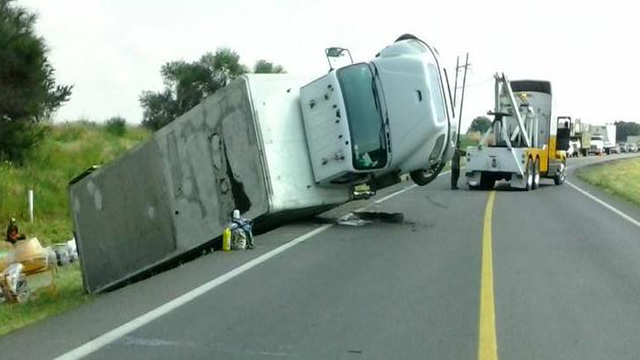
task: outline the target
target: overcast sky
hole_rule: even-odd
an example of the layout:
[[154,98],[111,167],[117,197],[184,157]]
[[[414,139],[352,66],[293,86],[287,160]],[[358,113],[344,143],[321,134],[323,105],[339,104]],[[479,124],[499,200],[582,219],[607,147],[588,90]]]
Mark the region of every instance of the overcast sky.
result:
[[114,115],[124,116],[129,123],[140,123],[143,114],[137,99],[142,90],[161,90],[160,67],[166,62],[179,59],[194,61],[206,52],[222,46],[231,47],[239,53],[244,64],[251,65],[258,59],[263,58],[284,66],[289,73],[312,79],[328,71],[323,49],[330,46],[349,47],[356,61],[371,60],[378,51],[404,33],[413,33],[437,48],[451,74],[457,57],[469,51],[473,68],[468,77],[469,86],[463,114],[463,129],[475,116],[485,114],[493,105],[493,74],[499,70],[512,79],[524,78],[545,79],[552,81],[557,115],[566,114],[593,123],[602,123],[620,120],[640,122],[640,110],[636,105],[636,85],[640,79],[638,34],[640,29],[635,2],[611,0],[605,2],[519,1],[347,1],[323,0],[305,1],[283,0],[184,0],[178,1],[140,0],[17,0],[40,15],[37,28],[50,48],[49,58],[55,67],[59,83],[75,85],[72,98],[56,115],[57,122],[82,118],[100,122]]

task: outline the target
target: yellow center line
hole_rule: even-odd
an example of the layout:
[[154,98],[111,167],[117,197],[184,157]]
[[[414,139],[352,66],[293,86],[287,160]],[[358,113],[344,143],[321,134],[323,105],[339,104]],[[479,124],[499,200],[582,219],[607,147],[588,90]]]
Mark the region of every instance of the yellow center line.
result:
[[478,360],[498,360],[495,320],[494,288],[493,281],[492,242],[492,232],[491,228],[492,222],[492,214],[495,195],[495,191],[490,191],[485,213],[483,231],[482,254],[482,266],[481,283],[480,306],[479,341],[478,352]]

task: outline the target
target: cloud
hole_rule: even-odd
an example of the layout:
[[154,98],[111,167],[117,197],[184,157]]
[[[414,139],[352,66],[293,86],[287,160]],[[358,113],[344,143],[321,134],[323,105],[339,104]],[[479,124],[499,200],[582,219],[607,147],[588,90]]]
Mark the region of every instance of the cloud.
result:
[[504,72],[511,78],[538,78],[552,81],[557,112],[599,123],[621,119],[640,121],[634,102],[635,83],[640,77],[640,70],[633,65],[638,59],[638,49],[629,42],[640,30],[632,5],[619,1],[609,1],[603,4],[582,3],[578,9],[572,4],[546,0],[515,5],[510,1],[480,1],[457,2],[431,1],[396,1],[380,7],[376,2],[323,0],[319,1],[269,0],[256,2],[246,0],[226,1],[184,0],[180,2],[105,0],[59,0],[55,1],[23,0],[23,4],[39,13],[38,32],[44,36],[50,48],[50,57],[61,83],[76,85],[72,100],[58,111],[56,119],[60,121],[87,117],[98,122],[114,115],[122,115],[130,122],[140,122],[142,114],[137,98],[142,90],[159,90],[162,86],[159,70],[163,63],[177,59],[194,60],[204,53],[225,45],[235,49],[248,66],[261,57],[285,66],[289,73],[310,79],[325,74],[327,67],[323,52],[325,47],[336,45],[349,47],[357,60],[368,60],[402,33],[414,33],[437,47],[452,75],[456,55],[470,51],[473,68],[468,80],[470,85],[465,102],[463,125],[468,125],[473,117],[483,114],[493,106],[493,85],[489,79],[497,71]]

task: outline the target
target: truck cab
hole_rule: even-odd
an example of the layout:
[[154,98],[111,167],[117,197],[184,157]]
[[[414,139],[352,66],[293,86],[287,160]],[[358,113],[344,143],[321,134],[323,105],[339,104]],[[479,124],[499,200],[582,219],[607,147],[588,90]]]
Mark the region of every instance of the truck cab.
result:
[[457,123],[454,118],[449,90],[445,83],[444,69],[440,65],[437,52],[424,42],[409,35],[400,38],[393,44],[384,49],[371,62],[361,62],[331,70],[325,75],[301,88],[300,97],[306,136],[315,180],[317,184],[329,186],[352,183],[373,182],[382,179],[393,182],[397,182],[401,173],[410,173],[418,185],[424,185],[433,179],[451,156],[457,133]]
[[593,135],[591,138],[591,143],[589,153],[593,154],[602,155],[604,151],[604,139],[602,135]]

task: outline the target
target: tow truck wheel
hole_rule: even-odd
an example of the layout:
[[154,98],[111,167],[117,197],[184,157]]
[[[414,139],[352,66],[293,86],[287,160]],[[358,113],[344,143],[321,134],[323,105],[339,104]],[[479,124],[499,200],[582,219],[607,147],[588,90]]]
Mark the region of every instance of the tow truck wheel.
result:
[[480,188],[484,190],[490,190],[494,188],[496,180],[491,176],[488,174],[484,173],[481,175],[480,184]]
[[561,168],[558,174],[553,178],[554,180],[555,185],[562,185],[564,182],[566,178],[566,163],[564,160],[561,165]]
[[533,183],[534,171],[533,162],[531,158],[529,158],[526,165],[525,182],[525,191],[528,191],[532,189]]
[[538,157],[535,162],[534,168],[533,181],[532,188],[535,189],[539,188],[540,180],[540,161]]

